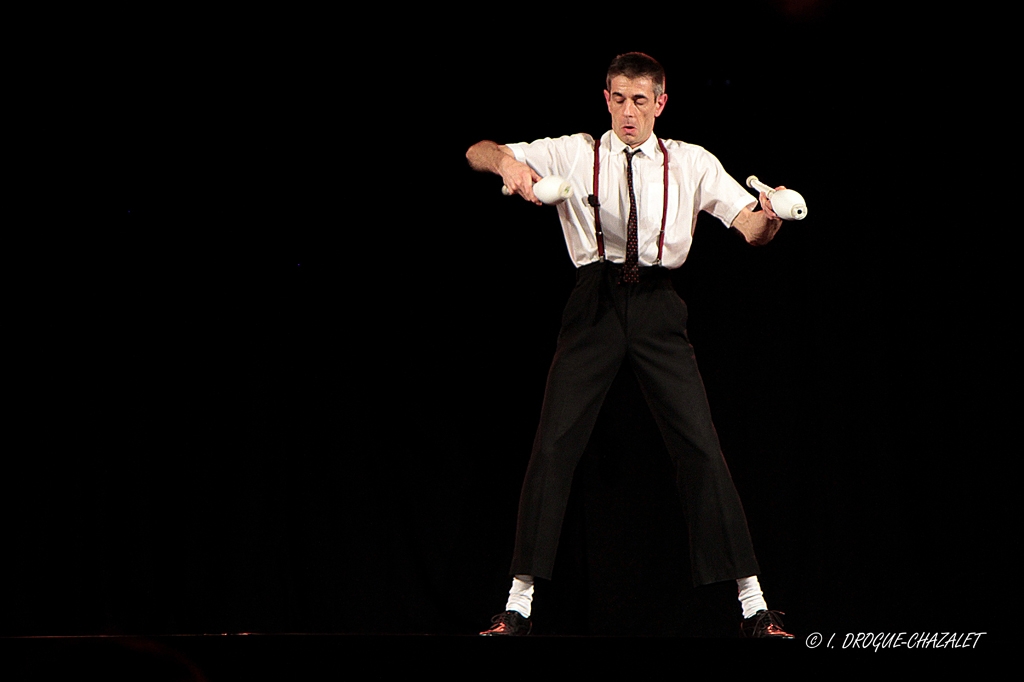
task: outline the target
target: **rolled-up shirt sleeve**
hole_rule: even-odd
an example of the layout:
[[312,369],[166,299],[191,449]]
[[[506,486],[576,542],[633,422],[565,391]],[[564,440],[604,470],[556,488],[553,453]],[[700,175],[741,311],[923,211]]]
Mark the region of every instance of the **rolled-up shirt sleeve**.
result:
[[712,154],[706,151],[701,163],[704,167],[700,185],[700,203],[699,208],[713,215],[730,227],[743,208],[754,208],[758,201],[732,177],[727,173],[718,159]]
[[530,143],[515,143],[506,145],[513,153],[518,161],[525,163],[543,177],[554,174],[563,175],[567,173],[572,162],[573,145],[581,145],[581,141],[575,141],[571,135],[557,138],[543,138]]

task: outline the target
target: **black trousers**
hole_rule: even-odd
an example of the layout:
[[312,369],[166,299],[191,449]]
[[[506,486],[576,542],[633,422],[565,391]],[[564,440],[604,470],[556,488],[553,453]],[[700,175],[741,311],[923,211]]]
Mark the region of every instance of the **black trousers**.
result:
[[619,284],[620,267],[610,263],[597,263],[578,268],[577,282],[564,311],[556,352],[549,372],[540,420],[521,496],[512,574],[527,574],[550,579],[574,471],[584,451],[606,395],[624,360],[630,362],[674,464],[689,532],[692,569],[695,584],[700,585],[759,574],[742,506],[720,447],[693,352],[686,335],[687,311],[664,268],[642,268],[640,284]]

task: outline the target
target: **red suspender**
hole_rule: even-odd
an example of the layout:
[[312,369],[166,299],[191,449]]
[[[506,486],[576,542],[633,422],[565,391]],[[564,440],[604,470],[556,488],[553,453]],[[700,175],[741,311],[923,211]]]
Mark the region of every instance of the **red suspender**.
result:
[[658,255],[654,265],[659,266],[661,265],[663,247],[667,215],[667,209],[669,193],[669,159],[667,149],[660,138],[656,138],[663,155],[663,186],[664,190],[663,197],[663,213],[661,223],[661,228],[658,241]]
[[605,262],[605,257],[603,235],[600,219],[599,188],[599,156],[600,138],[595,138],[594,145],[593,186],[593,194],[588,197],[588,201],[595,211],[595,226],[599,258],[599,262]]
[[[588,202],[595,210],[595,226],[599,258],[601,262],[605,261],[605,254],[602,228],[600,219],[599,188],[599,171],[600,163],[599,158],[600,138],[596,138],[594,142],[593,193],[588,198]],[[669,190],[669,157],[666,147],[660,138],[656,138],[663,155],[663,211],[661,223],[661,228],[658,240],[658,256],[653,265],[661,265],[666,224],[667,220],[667,210]]]

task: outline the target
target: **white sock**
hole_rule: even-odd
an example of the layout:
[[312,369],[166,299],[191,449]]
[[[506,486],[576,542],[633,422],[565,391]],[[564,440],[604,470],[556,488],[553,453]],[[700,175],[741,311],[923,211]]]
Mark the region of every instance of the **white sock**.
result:
[[534,590],[534,577],[531,575],[515,575],[512,582],[512,586],[509,592],[509,598],[506,605],[506,610],[515,611],[519,612],[524,618],[529,618],[532,611],[532,602]]
[[738,598],[742,606],[744,619],[751,617],[761,610],[767,610],[767,606],[756,575],[745,578],[737,579],[738,593]]

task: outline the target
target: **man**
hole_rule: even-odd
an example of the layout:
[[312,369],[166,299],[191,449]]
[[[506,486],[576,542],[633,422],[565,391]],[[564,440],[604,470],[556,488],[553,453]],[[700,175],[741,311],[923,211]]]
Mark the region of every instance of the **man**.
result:
[[699,210],[707,211],[757,245],[769,242],[782,224],[765,195],[760,194],[761,211],[752,211],[757,202],[724,170],[716,158],[698,146],[654,137],[653,125],[666,106],[665,75],[660,63],[640,52],[617,56],[608,69],[605,94],[613,128],[596,143],[589,135],[579,135],[505,146],[482,140],[466,152],[472,169],[500,174],[508,191],[540,205],[533,184],[550,175],[571,176],[572,197],[557,206],[569,253],[577,267],[577,284],[567,304],[545,392],[540,422],[522,491],[512,569],[513,582],[506,608],[481,635],[525,635],[530,631],[534,577],[550,578],[574,469],[583,453],[606,394],[623,361],[630,362],[674,462],[689,529],[694,580],[697,585],[736,579],[743,612],[742,632],[748,636],[789,638],[775,612],[768,611],[756,575],[759,571],[739,498],[720,450],[703,387],[685,331],[686,308],[673,289],[667,273],[685,262]]

